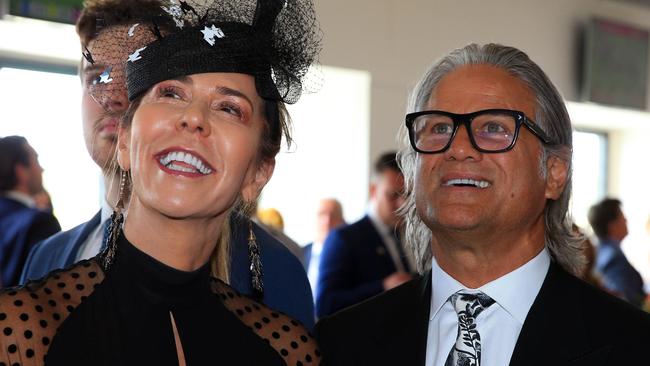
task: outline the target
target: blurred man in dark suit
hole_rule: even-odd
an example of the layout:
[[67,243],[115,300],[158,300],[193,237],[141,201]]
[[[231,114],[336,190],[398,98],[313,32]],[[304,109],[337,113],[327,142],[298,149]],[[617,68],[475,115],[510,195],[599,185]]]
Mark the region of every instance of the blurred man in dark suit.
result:
[[413,92],[405,122],[407,144],[399,158],[405,177],[407,198],[403,211],[406,222],[405,237],[413,251],[422,277],[320,321],[316,332],[323,355],[322,365],[505,366],[593,365],[608,366],[648,364],[645,350],[650,342],[650,315],[576,278],[582,268],[582,238],[574,236],[567,213],[571,190],[572,130],[570,118],[560,94],[542,70],[523,51],[498,44],[469,45],[451,52],[428,69]]
[[388,152],[379,157],[375,165],[370,188],[370,206],[368,214],[355,223],[333,230],[328,236],[324,243],[320,261],[316,300],[317,317],[323,317],[399,285],[411,279],[411,262],[406,255],[399,236],[399,219],[396,212],[403,202],[404,180],[396,160],[396,152]]
[[51,213],[39,210],[32,196],[43,191],[42,180],[42,169],[38,161],[38,155],[23,136],[9,136],[0,139],[0,278],[2,286],[10,287],[18,284],[18,280],[29,251],[35,243],[61,230],[59,223]]
[[621,242],[628,235],[627,221],[621,209],[621,200],[606,198],[590,208],[588,215],[589,221],[599,241],[596,257],[596,269],[602,278],[603,286],[608,290],[638,307],[642,307],[646,296],[643,280],[640,274],[630,263],[621,249]]

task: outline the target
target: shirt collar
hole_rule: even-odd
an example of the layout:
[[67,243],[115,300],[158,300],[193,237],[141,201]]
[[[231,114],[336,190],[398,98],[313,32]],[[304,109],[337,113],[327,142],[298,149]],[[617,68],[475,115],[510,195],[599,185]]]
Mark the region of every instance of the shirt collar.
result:
[[[537,256],[515,270],[476,289],[468,290],[472,292],[481,291],[490,297],[522,325],[543,283],[549,268],[551,257],[546,247]],[[430,320],[434,318],[440,309],[452,294],[462,290],[468,289],[445,272],[438,266],[434,258],[432,262],[432,291]]]
[[30,208],[36,208],[36,203],[34,199],[30,196],[24,193],[16,191],[7,191],[4,196],[19,202]]
[[113,209],[109,204],[106,199],[103,199],[101,203],[101,213],[100,222],[103,223],[110,218],[111,214],[112,216]]

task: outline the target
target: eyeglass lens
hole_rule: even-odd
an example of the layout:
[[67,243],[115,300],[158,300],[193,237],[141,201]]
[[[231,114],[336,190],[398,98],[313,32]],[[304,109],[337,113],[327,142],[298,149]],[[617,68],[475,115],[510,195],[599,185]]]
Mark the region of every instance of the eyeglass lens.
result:
[[[488,151],[496,151],[506,149],[511,145],[515,135],[517,127],[517,123],[514,116],[506,113],[489,112],[474,116],[471,120],[469,132],[473,138],[476,145],[481,149]],[[443,150],[449,143],[454,131],[454,122],[452,117],[442,114],[433,114],[420,115],[413,121],[413,127],[415,143],[419,150],[433,152]]]

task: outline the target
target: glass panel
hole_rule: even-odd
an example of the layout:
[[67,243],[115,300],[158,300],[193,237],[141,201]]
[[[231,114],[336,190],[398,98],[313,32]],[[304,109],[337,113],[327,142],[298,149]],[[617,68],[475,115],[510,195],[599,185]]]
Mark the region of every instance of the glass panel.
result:
[[607,138],[605,134],[592,132],[575,131],[573,137],[574,150],[573,159],[573,192],[571,206],[573,216],[576,223],[582,228],[591,231],[587,218],[587,214],[590,207],[604,197],[606,193],[606,178],[607,174],[606,167]]

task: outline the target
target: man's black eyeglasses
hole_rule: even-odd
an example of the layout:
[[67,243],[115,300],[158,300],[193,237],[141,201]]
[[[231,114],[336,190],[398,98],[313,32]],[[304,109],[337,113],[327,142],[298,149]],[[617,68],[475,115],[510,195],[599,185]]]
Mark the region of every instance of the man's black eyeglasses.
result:
[[488,109],[466,114],[458,114],[436,110],[424,111],[406,114],[406,125],[408,129],[411,144],[415,151],[422,153],[440,153],[446,151],[451,145],[460,125],[464,125],[468,133],[471,143],[476,150],[486,153],[499,153],[511,150],[515,145],[521,125],[525,126],[538,138],[545,144],[554,144],[553,140],[537,125],[522,112],[513,110],[501,109]]

